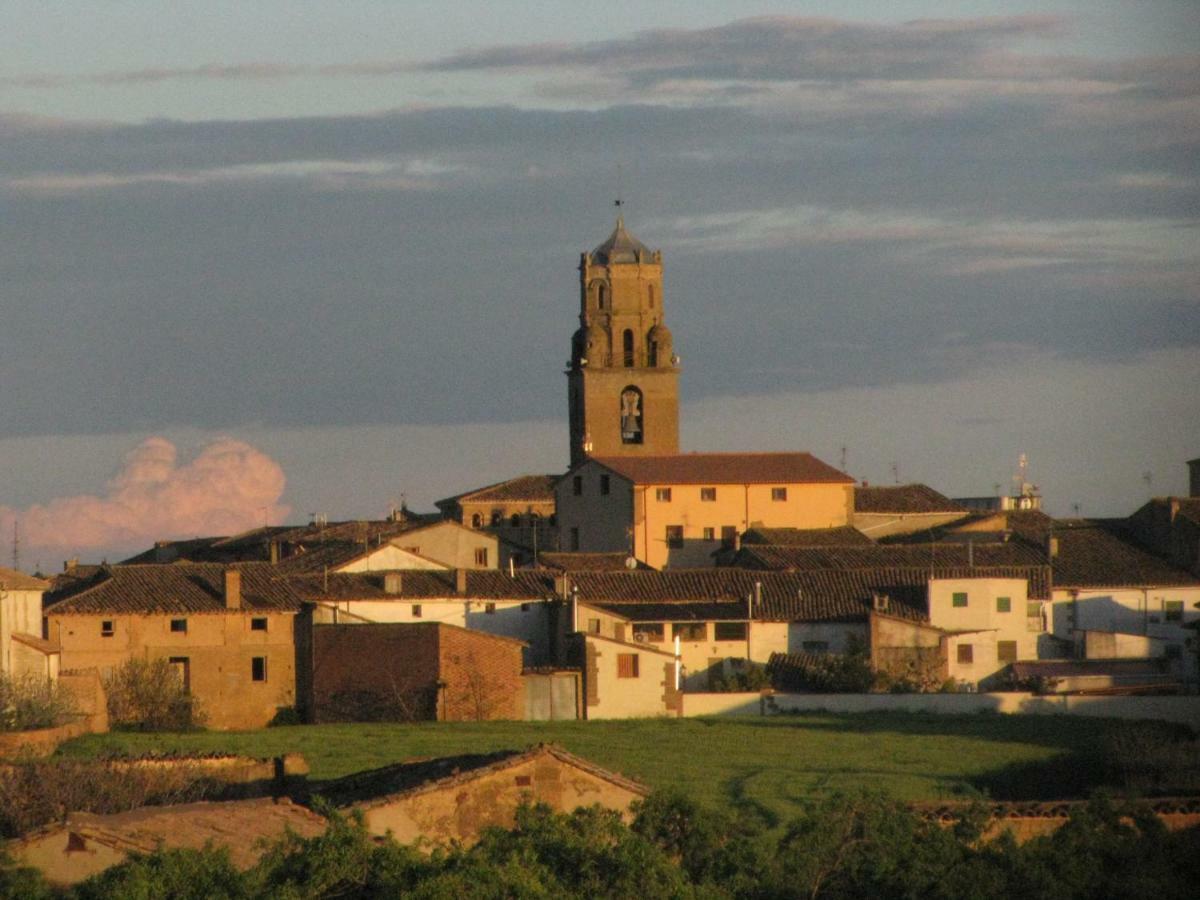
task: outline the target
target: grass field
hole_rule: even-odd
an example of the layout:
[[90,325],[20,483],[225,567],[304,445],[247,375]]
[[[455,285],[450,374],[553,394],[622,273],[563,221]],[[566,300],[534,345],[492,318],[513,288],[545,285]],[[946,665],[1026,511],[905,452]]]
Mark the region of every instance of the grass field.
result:
[[889,713],[853,715],[816,714],[762,718],[621,720],[612,722],[367,724],[283,727],[250,732],[200,732],[185,734],[114,733],[84,737],[62,747],[63,755],[225,752],[262,757],[297,751],[307,758],[313,783],[408,758],[525,747],[539,741],[553,741],[580,755],[656,787],[676,786],[708,804],[750,804],[777,821],[789,816],[799,800],[811,794],[862,788],[877,790],[906,801],[989,795],[998,799],[1053,799],[1084,795],[1103,780],[1104,747],[1127,723],[1073,717],[977,715],[956,716]]

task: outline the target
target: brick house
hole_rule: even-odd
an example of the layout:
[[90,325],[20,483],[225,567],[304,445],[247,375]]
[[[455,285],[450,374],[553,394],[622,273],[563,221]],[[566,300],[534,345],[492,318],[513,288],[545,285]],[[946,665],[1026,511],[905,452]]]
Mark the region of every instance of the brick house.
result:
[[297,633],[298,707],[305,722],[381,720],[444,721],[518,720],[524,718],[525,702],[521,641],[438,622],[315,624],[310,606],[300,616]]

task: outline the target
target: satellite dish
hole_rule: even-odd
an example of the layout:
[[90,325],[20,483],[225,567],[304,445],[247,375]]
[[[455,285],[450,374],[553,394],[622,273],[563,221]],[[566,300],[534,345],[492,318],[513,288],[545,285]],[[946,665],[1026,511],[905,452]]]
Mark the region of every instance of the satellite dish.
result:
[[638,565],[638,561],[634,556],[630,556],[626,558],[624,565],[627,569],[632,570],[636,569]]

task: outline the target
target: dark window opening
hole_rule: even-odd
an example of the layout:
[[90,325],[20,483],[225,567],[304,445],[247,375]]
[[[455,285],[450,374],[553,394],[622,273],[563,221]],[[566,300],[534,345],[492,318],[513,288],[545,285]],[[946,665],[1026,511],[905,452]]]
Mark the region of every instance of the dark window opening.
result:
[[787,487],[773,487],[771,490],[771,497],[772,501],[780,502],[787,500]]
[[106,637],[111,636],[115,633],[114,622],[111,620],[103,620],[101,623],[101,635]]
[[251,661],[251,679],[255,682],[265,682],[267,679],[267,661],[265,657],[253,657]]
[[684,545],[683,525],[667,525],[665,535],[668,548],[682,548]]
[[411,614],[413,618],[421,618],[423,613],[422,612],[422,606],[419,604],[413,604],[411,608]]
[[252,631],[268,631],[268,619],[264,617],[256,617],[251,619],[250,627]]
[[748,623],[742,622],[718,622],[714,624],[714,639],[720,641],[741,641],[746,639],[748,634]]
[[484,567],[488,566],[488,548],[476,548],[474,556],[476,565]]
[[600,477],[600,495],[606,495],[610,494],[610,489],[611,485],[610,480],[610,476],[606,474],[602,474]]
[[582,476],[577,475],[573,477],[572,485],[573,491],[573,495],[578,496],[582,495],[583,491],[583,480]]
[[653,642],[660,643],[665,640],[665,631],[663,623],[635,623],[632,627],[633,638],[637,642]]
[[496,604],[493,602],[487,602],[485,605],[485,610],[484,610],[486,614],[496,614]]
[[707,623],[699,622],[701,623],[674,623],[672,626],[672,639],[677,637],[682,641],[700,642],[707,640]]
[[634,337],[632,329],[626,329],[623,333],[623,363],[625,367],[633,367],[635,362],[634,357]]
[[997,658],[999,663],[1011,663],[1017,660],[1017,641],[997,641]]
[[700,491],[700,500],[706,502],[715,502],[716,498],[716,487],[703,487]]
[[957,662],[961,664],[969,664],[973,663],[973,645],[969,644],[959,644],[957,647]]
[[482,514],[476,513],[472,515],[471,523],[473,528],[478,528],[482,527],[483,521]]
[[169,630],[174,633],[187,633],[187,618],[177,618],[170,620]]

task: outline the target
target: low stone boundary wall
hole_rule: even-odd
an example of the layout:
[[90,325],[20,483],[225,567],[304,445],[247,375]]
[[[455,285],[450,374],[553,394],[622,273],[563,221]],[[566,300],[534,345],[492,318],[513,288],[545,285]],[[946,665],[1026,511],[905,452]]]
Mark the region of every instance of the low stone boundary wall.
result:
[[0,733],[0,759],[17,759],[27,757],[42,757],[50,755],[63,742],[91,732],[91,724],[88,718],[81,717],[57,727],[25,731]]
[[1200,733],[1200,696],[1117,696],[1071,695],[1042,696],[1026,693],[958,694],[825,694],[757,693],[684,693],[683,698],[683,716],[759,715],[788,712],[811,712],[852,713],[896,711],[947,714],[965,714],[987,712],[1010,714],[1061,714],[1139,720],[1149,719],[1181,723]]

